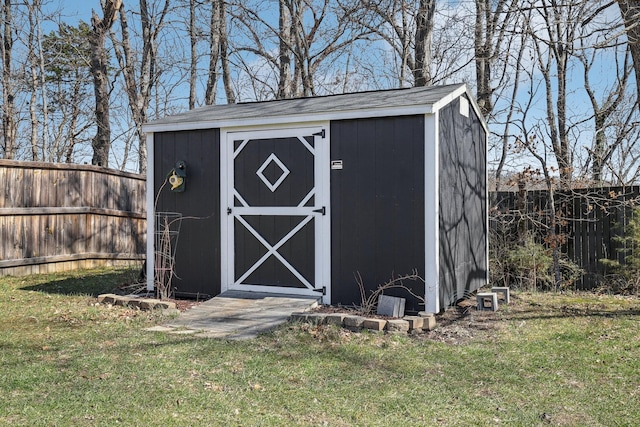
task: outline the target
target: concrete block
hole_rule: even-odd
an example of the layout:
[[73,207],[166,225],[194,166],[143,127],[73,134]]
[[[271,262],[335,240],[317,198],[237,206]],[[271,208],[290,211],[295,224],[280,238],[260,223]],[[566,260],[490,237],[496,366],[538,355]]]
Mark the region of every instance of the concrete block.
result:
[[510,302],[510,292],[509,287],[492,287],[490,292],[496,293],[498,297],[498,302],[501,303],[509,304]]
[[327,314],[321,313],[306,313],[306,322],[312,325],[320,325],[325,323],[326,315]]
[[410,331],[415,330],[421,330],[423,327],[424,322],[424,318],[423,317],[415,316],[404,316],[403,319],[404,320],[408,322]]
[[331,313],[326,316],[325,320],[326,324],[331,325],[336,325],[341,327],[343,325],[344,319],[347,315],[343,313]]
[[387,321],[383,319],[376,319],[368,318],[364,320],[363,324],[363,328],[365,329],[377,331],[383,331],[385,328]]
[[419,317],[427,318],[431,317],[435,317],[435,315],[436,314],[423,311],[418,312],[418,314]]
[[410,323],[405,320],[399,319],[392,319],[387,321],[386,327],[386,331],[394,333],[398,332],[407,333],[409,330],[409,324]]
[[498,311],[498,303],[497,294],[492,292],[487,292],[483,293],[477,293],[477,310],[483,310]]
[[177,309],[176,303],[172,302],[159,300],[156,304],[155,307],[157,309],[167,310],[170,309]]
[[295,322],[305,322],[306,320],[306,314],[308,313],[298,312],[292,312],[290,316],[290,321]]
[[116,299],[117,301],[118,296],[114,294],[100,294],[97,299],[99,303],[106,304],[110,304],[115,305]]
[[378,301],[377,310],[377,314],[380,315],[395,317],[399,318],[404,316],[405,307],[406,299],[404,298],[395,297],[384,295],[380,295]]
[[344,327],[349,329],[352,330],[357,330],[362,329],[364,322],[365,318],[361,316],[351,315],[347,315],[344,319]]
[[139,301],[138,305],[140,309],[145,310],[152,310],[156,308],[161,301],[156,299],[143,299]]
[[135,304],[136,299],[134,298],[122,296],[118,296],[115,301],[115,305],[124,306],[131,306]]
[[425,317],[423,322],[423,326],[422,327],[424,331],[430,331],[436,328],[436,321],[435,316],[431,316],[429,317]]

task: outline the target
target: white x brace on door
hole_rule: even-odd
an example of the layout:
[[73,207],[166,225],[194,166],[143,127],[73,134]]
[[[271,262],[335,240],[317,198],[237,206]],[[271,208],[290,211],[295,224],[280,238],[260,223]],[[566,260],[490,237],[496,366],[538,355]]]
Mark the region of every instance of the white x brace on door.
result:
[[223,243],[223,267],[222,290],[243,290],[323,297],[324,302],[329,302],[329,253],[330,249],[329,192],[329,143],[328,126],[232,132],[223,132],[221,148],[222,169]]

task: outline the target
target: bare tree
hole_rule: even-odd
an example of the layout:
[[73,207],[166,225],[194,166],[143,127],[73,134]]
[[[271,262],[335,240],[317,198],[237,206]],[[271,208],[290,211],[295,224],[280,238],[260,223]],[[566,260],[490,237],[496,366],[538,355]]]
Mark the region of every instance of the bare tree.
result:
[[12,0],[5,0],[2,5],[1,16],[3,26],[2,37],[2,87],[3,101],[2,124],[3,142],[2,147],[4,158],[9,159],[15,158],[17,146],[17,124],[15,118],[15,96],[12,72],[13,63],[12,58],[14,40],[12,31],[13,27]]
[[530,7],[536,11],[535,17],[541,20],[540,27],[529,26],[528,30],[532,37],[536,63],[543,80],[545,91],[546,118],[545,124],[551,146],[557,163],[560,180],[560,184],[565,187],[569,185],[573,175],[573,155],[570,135],[571,125],[568,120],[567,104],[569,91],[568,87],[569,79],[568,69],[570,61],[574,54],[575,44],[579,36],[581,18],[585,16],[586,4],[582,2],[546,0],[535,3],[531,2]]
[[632,55],[635,71],[637,95],[640,101],[640,3],[636,0],[617,0],[618,5],[622,16],[628,41],[628,48]]
[[47,96],[51,107],[49,116],[52,147],[49,156],[52,161],[70,163],[74,161],[74,153],[80,144],[85,143],[87,130],[95,124],[95,118],[92,110],[90,93],[92,82],[90,71],[91,48],[88,42],[89,26],[82,22],[76,27],[61,23],[57,30],[44,35],[41,41],[44,66],[43,78],[46,83]]
[[291,24],[291,15],[285,0],[279,0],[279,25],[278,29],[279,33],[278,78],[278,87],[276,99],[290,98],[292,94],[291,58],[292,54],[291,48],[292,44],[292,40],[291,33],[292,29]]
[[189,23],[188,30],[190,42],[190,57],[189,80],[189,94],[188,107],[190,110],[195,108],[196,100],[196,87],[198,71],[197,66],[198,58],[197,47],[199,35],[198,35],[199,31],[196,24],[196,0],[189,0]]
[[414,86],[430,86],[432,83],[432,75],[431,71],[432,57],[431,48],[434,26],[435,4],[435,0],[420,0],[416,17],[415,44],[415,63],[413,67],[414,82]]
[[101,166],[108,167],[109,153],[111,142],[110,110],[108,72],[108,57],[105,46],[106,37],[117,18],[117,14],[122,5],[122,0],[105,0],[102,4],[102,17],[98,16],[96,12],[92,10],[91,27],[89,38],[92,53],[91,58],[91,73],[93,77],[96,104],[95,109],[97,130],[92,142],[93,152],[92,164]]
[[[139,0],[142,31],[142,51],[138,62],[131,46],[131,38],[126,11],[124,7],[119,9],[122,39],[119,43],[112,33],[112,39],[116,48],[115,53],[123,75],[127,97],[138,139],[139,145],[138,158],[139,162],[138,167],[140,173],[146,173],[146,142],[142,127],[146,120],[152,94],[152,90],[157,78],[157,39],[169,10],[170,1],[166,0],[156,15],[146,0]],[[136,62],[139,66],[136,74]]]
[[[341,54],[349,51],[353,45],[365,37],[365,33],[333,0],[280,0],[278,4],[278,20],[275,22],[270,4],[257,2],[236,2],[228,12],[239,25],[238,30],[233,39],[236,65],[241,67],[251,80],[258,98],[300,96],[312,96],[321,91],[325,93],[331,84],[327,83],[335,70],[335,64],[330,60],[339,58]],[[248,55],[255,55],[258,61],[247,61]]]
[[[513,138],[512,131],[512,123],[514,119],[522,110],[518,99],[520,91],[521,77],[523,73],[523,59],[526,53],[530,36],[528,32],[521,32],[519,36],[511,39],[510,48],[504,53],[509,57],[513,58],[513,68],[509,68],[505,65],[504,70],[509,69],[512,75],[510,86],[503,89],[505,102],[504,110],[497,114],[492,99],[494,91],[491,80],[486,77],[489,71],[485,67],[485,63],[480,65],[483,75],[477,79],[484,82],[478,81],[478,97],[482,96],[489,100],[479,105],[484,114],[490,115],[485,118],[492,122],[493,127],[501,129],[501,133],[497,131],[491,136],[498,140],[497,146],[499,151],[498,163],[495,173],[495,191],[501,191],[502,173],[505,166]],[[484,93],[480,96],[481,84],[484,88]],[[529,17],[525,15],[523,21],[528,22]],[[509,63],[508,59],[505,64]]]
[[[36,29],[35,15],[30,6],[29,21],[29,29],[28,42],[29,48],[28,57],[30,65],[30,89],[31,93],[29,107],[31,126],[30,147],[31,145],[31,160],[35,161],[39,161],[39,148],[44,151],[45,146],[39,147],[38,139],[39,119],[37,109],[37,96],[40,83],[38,76],[38,70],[39,66],[36,52],[35,51],[36,44],[35,39],[37,30]],[[43,159],[44,161],[44,152]]]
[[[632,125],[631,120],[634,115],[627,115],[626,123],[618,119],[625,114],[617,107],[626,105],[622,102],[628,97],[627,85],[632,69],[631,59],[628,51],[622,55],[622,61],[614,52],[613,56],[615,60],[611,62],[610,70],[617,74],[616,78],[607,93],[603,94],[604,99],[600,100],[596,89],[592,81],[592,70],[599,49],[584,49],[580,50],[576,55],[584,67],[584,85],[593,109],[594,130],[593,145],[589,153],[589,160],[587,164],[591,163],[591,179],[597,183],[603,181],[603,169],[615,151],[623,142],[627,132],[618,132],[616,137],[608,138],[607,129],[611,126],[622,126],[627,129]],[[602,93],[602,79],[599,89]]]
[[219,3],[219,31],[220,53],[223,83],[224,86],[227,103],[231,104],[236,102],[236,96],[234,92],[231,75],[229,55],[229,47],[227,26],[226,23],[227,21],[226,0],[217,0]]
[[[41,0],[34,0],[30,3],[25,1],[25,5],[28,10],[29,31],[28,38],[28,52],[29,64],[31,71],[31,92],[30,113],[32,130],[31,137],[32,158],[36,161],[39,157],[37,147],[41,146],[43,160],[59,160],[56,155],[59,148],[60,140],[54,140],[53,145],[49,145],[49,103],[47,94],[45,77],[46,73],[45,66],[45,60],[42,42],[41,25],[42,5]],[[37,97],[38,92],[40,92],[42,120],[42,130],[41,137],[42,141],[38,145],[38,135],[39,121],[36,113]]]
[[[500,57],[508,57],[510,49],[522,50],[522,45],[513,45],[509,42],[516,34],[516,28],[511,26],[518,21],[520,13],[518,0],[501,0],[497,1],[483,0],[475,0],[475,21],[474,46],[476,77],[476,96],[478,104],[484,117],[488,119],[493,110],[494,77],[494,65],[498,62],[502,64],[502,69],[496,70],[500,81],[508,72],[509,61],[500,61]],[[516,62],[513,66],[518,67],[520,63]]]

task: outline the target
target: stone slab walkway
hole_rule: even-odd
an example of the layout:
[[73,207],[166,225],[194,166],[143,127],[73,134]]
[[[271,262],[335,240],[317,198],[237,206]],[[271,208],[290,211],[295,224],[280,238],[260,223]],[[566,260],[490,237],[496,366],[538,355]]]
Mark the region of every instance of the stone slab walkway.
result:
[[151,328],[149,330],[181,334],[194,334],[198,336],[241,340],[255,338],[258,334],[268,331],[289,320],[292,313],[306,311],[318,305],[319,298],[301,297],[296,296],[236,291],[228,291],[213,298],[180,314],[165,325]]

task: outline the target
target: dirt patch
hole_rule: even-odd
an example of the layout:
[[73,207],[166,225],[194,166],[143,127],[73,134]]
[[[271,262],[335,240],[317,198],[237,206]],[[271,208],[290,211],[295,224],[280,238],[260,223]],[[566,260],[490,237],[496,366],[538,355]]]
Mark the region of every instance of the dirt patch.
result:
[[181,312],[183,312],[192,308],[199,305],[204,302],[203,300],[183,299],[164,299],[163,301],[173,302],[176,304],[176,308]]
[[[492,335],[504,327],[502,321],[504,319],[501,312],[485,311],[478,311],[475,298],[461,301],[456,305],[436,316],[437,327],[433,330],[420,334],[420,337],[427,339],[456,345],[463,344],[473,339],[487,337]],[[513,298],[510,307],[514,304]]]
[[[454,306],[449,308],[441,314],[436,315],[436,329],[412,335],[416,338],[448,343],[454,345],[463,344],[471,340],[491,336],[503,328],[505,316],[503,308],[497,312],[476,310],[477,305],[475,297],[460,301]],[[322,313],[341,313],[357,315],[361,315],[356,309],[338,306],[319,306],[312,311]],[[517,309],[519,302],[512,294],[509,310]],[[389,316],[367,315],[368,318],[393,319]]]

